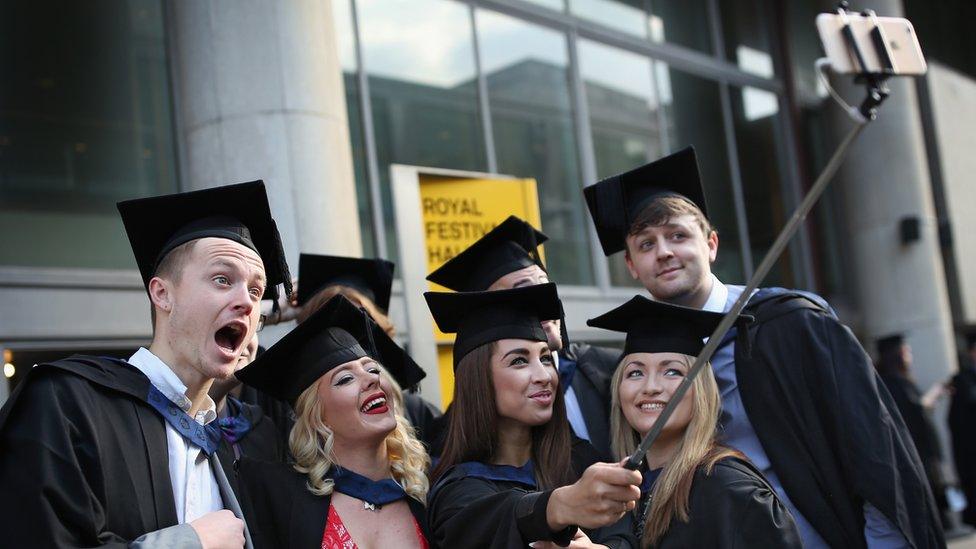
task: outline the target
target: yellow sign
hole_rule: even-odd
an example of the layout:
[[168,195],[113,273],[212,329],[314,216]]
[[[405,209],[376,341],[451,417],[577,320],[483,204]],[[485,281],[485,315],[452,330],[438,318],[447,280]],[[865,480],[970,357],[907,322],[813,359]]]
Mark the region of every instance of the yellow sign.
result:
[[[516,215],[541,230],[541,223],[535,179],[471,179],[420,174],[419,181],[428,273],[433,271],[468,247],[511,215]],[[452,399],[454,383],[452,353],[453,335],[441,333],[434,325],[435,339],[437,343],[442,402],[445,408]],[[449,291],[439,285],[430,282],[431,291]]]

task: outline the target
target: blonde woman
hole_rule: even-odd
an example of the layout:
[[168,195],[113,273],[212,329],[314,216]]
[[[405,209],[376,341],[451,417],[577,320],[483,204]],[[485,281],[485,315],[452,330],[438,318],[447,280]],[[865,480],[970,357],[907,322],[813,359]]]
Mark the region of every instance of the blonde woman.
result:
[[237,375],[244,382],[292,404],[297,418],[288,442],[294,462],[291,466],[243,459],[238,463],[243,505],[256,547],[320,548],[381,547],[427,548],[424,504],[428,489],[426,473],[430,460],[402,413],[398,389],[382,378],[382,367],[403,385],[413,385],[423,377],[423,372],[373,321],[342,296],[336,296]]
[[[669,548],[674,547],[802,547],[792,516],[757,469],[740,453],[717,443],[715,437],[721,402],[717,386],[710,367],[706,367],[695,380],[646,456],[640,503],[635,509],[635,532],[643,547]],[[587,323],[593,326],[627,333],[624,355],[611,381],[611,432],[613,449],[618,459],[635,452],[641,438],[648,433],[690,369],[706,338],[722,319],[720,314],[655,302],[642,296],[637,296],[625,304]]]

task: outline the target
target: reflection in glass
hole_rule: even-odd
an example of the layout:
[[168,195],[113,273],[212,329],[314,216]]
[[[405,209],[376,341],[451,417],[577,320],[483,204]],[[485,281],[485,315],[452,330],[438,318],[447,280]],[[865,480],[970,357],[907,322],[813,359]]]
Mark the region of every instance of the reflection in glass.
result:
[[[787,208],[783,191],[783,176],[777,161],[776,146],[777,132],[775,115],[751,119],[746,109],[746,91],[741,88],[731,87],[735,136],[737,145],[753,262],[758,266],[791,212]],[[766,285],[792,287],[794,282],[790,258],[792,251],[788,248],[766,278]]]
[[373,219],[370,203],[370,192],[366,164],[365,142],[360,101],[360,90],[355,50],[355,28],[353,22],[351,0],[333,0],[333,10],[339,59],[343,77],[352,154],[360,229],[364,257],[373,257],[377,255],[376,240],[373,228]]
[[[389,185],[389,164],[394,163],[483,171],[487,166],[483,131],[479,120],[473,38],[469,11],[466,5],[448,0],[357,0],[364,65],[368,78],[385,219],[393,219]],[[393,223],[386,223],[388,254],[395,262],[396,240]]]
[[615,30],[619,30],[631,35],[643,38],[649,38],[649,19],[644,4],[644,0],[569,0],[570,12],[580,18],[589,20]]
[[649,0],[650,10],[651,15],[649,21],[651,40],[655,42],[667,42],[712,54],[712,44],[710,32],[709,17],[706,0]]
[[485,74],[499,172],[526,177],[534,177],[538,183],[543,229],[551,239],[545,246],[546,262],[553,280],[564,284],[593,285],[592,263],[589,259],[587,223],[581,198],[581,186],[569,88],[568,53],[565,35],[490,11],[478,10],[476,16],[482,70]]
[[725,55],[728,60],[738,63],[741,69],[762,76],[772,76],[772,64],[769,62],[769,75],[757,72],[748,64],[744,65],[739,57],[740,47],[744,46],[756,52],[764,54],[768,57],[771,50],[768,29],[769,14],[770,10],[765,0],[719,0],[722,27],[725,44]]
[[[588,107],[597,174],[600,179],[632,169],[664,154],[666,148],[662,143],[662,119],[653,77],[651,59],[587,40],[579,40],[578,45],[580,70]],[[611,284],[618,286],[639,286],[628,273],[622,253],[609,258]]]
[[0,155],[0,264],[43,267],[136,268],[114,204],[119,200],[176,191],[176,181],[172,123],[161,2],[147,0],[80,3],[4,2],[0,13]]

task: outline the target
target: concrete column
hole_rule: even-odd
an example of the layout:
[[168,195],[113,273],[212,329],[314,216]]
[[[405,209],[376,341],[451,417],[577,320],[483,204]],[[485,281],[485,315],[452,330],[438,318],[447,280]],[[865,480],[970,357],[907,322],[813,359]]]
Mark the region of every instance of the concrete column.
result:
[[[943,379],[957,368],[954,347],[952,320],[945,274],[939,248],[937,220],[933,200],[915,83],[905,77],[889,80],[891,96],[881,108],[880,113],[851,148],[835,182],[843,194],[847,233],[852,242],[849,275],[856,280],[857,306],[862,316],[865,345],[873,353],[874,339],[895,332],[903,332],[914,353],[914,372],[922,390]],[[867,0],[857,3],[858,9],[869,8],[884,16],[904,16],[900,0]],[[918,217],[921,227],[920,239],[904,245],[900,243],[899,222],[907,216]],[[833,83],[850,103],[859,104],[864,95],[864,88],[852,85],[852,77],[833,77]],[[831,106],[833,134],[837,143],[853,124],[838,109]]]
[[192,189],[257,179],[266,181],[272,209],[284,241],[289,263],[296,272],[298,252],[361,255],[361,244],[346,106],[330,1],[310,0],[267,2],[256,0],[184,0],[170,4],[169,26],[184,188]]

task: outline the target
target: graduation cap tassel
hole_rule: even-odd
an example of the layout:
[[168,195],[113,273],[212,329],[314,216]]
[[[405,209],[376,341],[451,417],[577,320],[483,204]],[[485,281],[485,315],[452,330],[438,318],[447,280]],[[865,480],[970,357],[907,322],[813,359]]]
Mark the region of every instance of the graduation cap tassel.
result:
[[840,166],[849,147],[871,119],[857,120],[855,126],[845,137],[816,181],[786,224],[754,273],[740,296],[710,336],[707,343],[695,360],[688,374],[676,390],[649,432],[644,438],[635,452],[629,457],[625,467],[632,470],[638,470],[648,451],[661,432],[681,400],[690,388],[694,380],[716,351],[728,330],[737,322],[739,315],[754,291],[760,284],[779,257],[825,189]]

